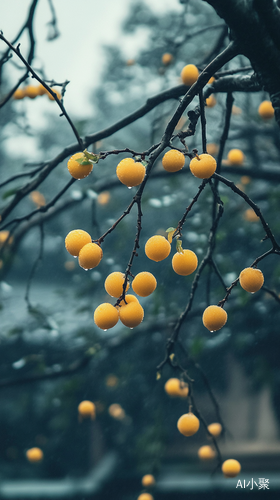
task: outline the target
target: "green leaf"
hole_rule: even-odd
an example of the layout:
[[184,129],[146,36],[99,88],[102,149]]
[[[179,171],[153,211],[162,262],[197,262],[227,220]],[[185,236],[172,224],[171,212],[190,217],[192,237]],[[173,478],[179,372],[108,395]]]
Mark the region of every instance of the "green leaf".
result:
[[100,156],[92,153],[90,153],[85,149],[83,152],[84,155],[86,159],[92,163],[98,163],[98,162],[100,158]]
[[175,231],[176,228],[172,227],[170,227],[165,231],[168,233],[172,231]]
[[5,193],[3,193],[2,198],[2,199],[6,199],[11,196],[17,193],[17,192],[19,188],[15,188],[5,191]]
[[178,253],[183,253],[182,242],[181,240],[177,240],[176,245],[176,249]]

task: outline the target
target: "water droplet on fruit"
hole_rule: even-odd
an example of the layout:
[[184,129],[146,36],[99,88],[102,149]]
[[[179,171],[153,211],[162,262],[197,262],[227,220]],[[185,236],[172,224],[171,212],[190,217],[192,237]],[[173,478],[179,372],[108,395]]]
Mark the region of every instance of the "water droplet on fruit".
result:
[[128,186],[128,189],[132,189],[133,188]]
[[105,332],[109,329],[104,329],[104,333]]
[[133,328],[134,327],[130,327],[131,331]]
[[215,331],[213,330],[211,331],[210,329],[210,333],[213,333]]

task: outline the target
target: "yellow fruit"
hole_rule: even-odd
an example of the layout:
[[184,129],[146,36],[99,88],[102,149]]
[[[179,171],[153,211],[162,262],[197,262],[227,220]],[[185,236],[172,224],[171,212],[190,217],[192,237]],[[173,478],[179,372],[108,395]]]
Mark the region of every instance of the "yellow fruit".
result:
[[164,65],[168,65],[172,62],[173,58],[173,55],[169,53],[164,53],[162,56],[162,62]]
[[[69,159],[67,164],[68,170],[72,177],[79,180],[84,178],[88,176],[91,172],[93,167],[93,164],[88,161],[82,152],[79,152],[75,154]],[[81,165],[76,160],[81,158],[85,158],[84,159],[85,164]]]
[[233,459],[229,459],[225,461],[224,461],[222,465],[222,471],[225,477],[233,477],[237,476],[240,472],[241,470],[241,466],[239,462],[237,460]]
[[48,93],[47,89],[41,84],[39,84],[37,88],[37,94],[41,96]]
[[206,99],[206,103],[207,107],[211,107],[210,108],[215,106],[217,102],[214,96],[215,95],[210,95],[212,96],[208,96],[210,97]]
[[244,161],[244,153],[239,149],[231,149],[228,154],[227,156],[228,160],[231,165],[242,165]]
[[135,298],[135,296],[131,294],[127,294],[126,296],[125,294],[125,302],[123,298],[123,301],[122,299],[118,307],[120,307],[127,304],[131,302],[139,302],[137,298],[136,296]]
[[201,460],[210,460],[214,458],[215,458],[216,454],[213,448],[210,447],[212,446],[206,445],[201,447],[200,447],[198,451],[198,455]]
[[137,326],[142,322],[144,315],[144,311],[142,307],[139,302],[134,302],[134,301],[120,307],[119,312],[119,316],[122,323],[126,326],[130,328],[133,328]]
[[243,289],[249,292],[254,293],[258,291],[262,287],[264,282],[264,278],[263,274],[261,270],[255,268],[249,267],[250,268],[246,268],[240,273],[239,280],[240,284]]
[[179,419],[177,423],[177,425],[179,432],[185,436],[191,436],[195,434],[198,431],[200,424],[199,420],[193,413],[189,412],[189,413],[182,415]]
[[25,96],[30,98],[33,99],[37,97],[38,95],[38,86],[29,85],[25,88],[24,93],[25,91]]
[[216,170],[217,164],[215,158],[209,154],[204,153],[192,159],[189,166],[192,173],[195,177],[202,179],[209,178],[213,175]]
[[232,114],[234,115],[238,115],[242,114],[242,109],[238,107],[235,105],[233,105],[232,108]]
[[198,260],[196,255],[193,251],[184,249],[182,254],[178,252],[173,256],[172,261],[172,266],[174,271],[178,274],[182,276],[186,276],[191,274],[192,273],[196,270],[198,264]]
[[[122,295],[123,291],[123,286],[125,279],[125,274],[120,272],[112,272],[106,279],[104,285],[106,291],[109,295],[113,297],[118,298]],[[129,283],[127,281],[126,290],[127,291],[129,287]]]
[[100,329],[107,330],[115,326],[119,320],[119,316],[118,311],[112,304],[108,303],[103,303],[97,307],[94,313],[94,321],[95,323]]
[[151,494],[147,493],[143,493],[139,495],[137,499],[138,500],[154,500],[154,498]]
[[95,418],[96,414],[96,409],[94,403],[90,401],[86,400],[83,400],[78,406],[78,412],[81,417],[86,418],[91,418],[92,420]]
[[17,89],[16,89],[13,95],[13,99],[17,100],[21,100],[22,99],[26,96],[25,91],[25,89],[19,88]]
[[[57,90],[53,88],[50,89],[56,94],[56,95],[59,100],[61,99],[61,93]],[[50,100],[55,100],[55,99],[47,90],[47,95]]]
[[141,184],[145,176],[146,170],[144,166],[141,162],[136,162],[131,158],[125,158],[117,165],[116,174],[121,183],[122,183],[128,187],[132,187]]
[[274,109],[271,102],[266,100],[259,105],[258,112],[261,117],[262,118],[266,120],[266,119],[270,119],[273,118],[274,114]]
[[244,215],[244,219],[250,222],[254,222],[259,221],[259,217],[258,216],[252,208],[248,208],[245,212]]
[[141,482],[143,487],[149,487],[154,486],[156,481],[155,480],[154,476],[151,474],[147,474],[143,476]]
[[162,159],[162,164],[165,170],[169,172],[176,172],[182,169],[185,163],[185,156],[181,152],[177,150],[172,149],[165,153],[165,154]]
[[208,425],[207,428],[210,433],[215,437],[217,437],[221,434],[222,430],[222,426],[221,424],[217,422],[218,423],[213,423]]
[[108,411],[111,416],[116,419],[121,420],[125,417],[125,412],[121,405],[114,403],[109,406]]
[[111,388],[113,387],[117,387],[119,383],[119,378],[114,375],[108,375],[106,378],[106,386]]
[[84,270],[92,269],[97,266],[100,262],[102,258],[103,254],[103,252],[100,246],[95,243],[90,242],[83,246],[80,251],[78,256],[79,264]]
[[212,84],[215,80],[215,79],[213,76],[209,79],[208,84]]
[[251,177],[247,176],[241,176],[240,180],[243,185],[246,185],[250,183],[251,181]]
[[10,232],[7,230],[4,230],[0,231],[0,248],[6,244],[11,244],[13,241],[13,236],[10,236]]
[[157,262],[164,260],[169,255],[171,250],[171,246],[167,239],[164,237],[160,235],[156,235],[150,238],[149,238],[147,242],[146,241],[145,250],[146,256],[150,259]]
[[105,192],[100,193],[97,198],[97,202],[101,205],[105,205],[109,202],[110,198],[111,197],[109,192],[107,191],[103,191]]
[[215,143],[208,143],[207,146],[207,153],[213,156],[213,155],[217,155],[219,148],[219,146]]
[[138,295],[142,297],[144,297],[148,296],[156,289],[157,283],[156,278],[149,272],[139,272],[135,277],[132,283],[132,287],[134,292]]
[[188,396],[189,392],[188,384],[176,378],[170,378],[165,384],[164,388],[166,393],[171,397],[183,397],[183,398]]
[[184,85],[191,86],[196,82],[199,76],[199,72],[196,66],[192,64],[190,64],[183,67],[181,74],[181,78],[184,84]]
[[46,201],[44,195],[38,191],[33,191],[30,193],[30,197],[33,202],[39,207],[46,205]]
[[225,310],[220,307],[215,305],[211,305],[206,308],[203,314],[202,320],[205,327],[212,332],[218,330],[224,326],[227,320],[227,314]]
[[73,256],[78,256],[80,251],[83,246],[89,243],[91,243],[91,236],[87,232],[83,230],[78,229],[69,232],[65,239],[65,246],[67,251]]
[[29,462],[33,463],[40,462],[43,458],[43,453],[41,449],[37,447],[34,447],[26,451],[26,456]]

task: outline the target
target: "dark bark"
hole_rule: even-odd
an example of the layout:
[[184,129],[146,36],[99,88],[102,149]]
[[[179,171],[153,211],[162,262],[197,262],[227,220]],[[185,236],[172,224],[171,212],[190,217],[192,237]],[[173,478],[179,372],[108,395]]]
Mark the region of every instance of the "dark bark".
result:
[[232,38],[238,45],[241,54],[245,55],[250,61],[259,81],[264,89],[269,93],[275,112],[276,121],[280,127],[280,44],[279,40],[280,24],[280,17],[279,10],[272,0],[226,0],[204,0],[214,8],[219,16],[226,22],[230,29]]

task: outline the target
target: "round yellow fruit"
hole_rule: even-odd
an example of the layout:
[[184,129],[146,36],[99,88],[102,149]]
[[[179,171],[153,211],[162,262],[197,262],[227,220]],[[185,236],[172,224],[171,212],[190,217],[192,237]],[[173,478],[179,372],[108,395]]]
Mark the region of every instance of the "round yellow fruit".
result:
[[157,283],[156,278],[149,272],[139,272],[135,277],[132,283],[132,287],[134,292],[138,295],[142,297],[144,297],[148,296],[156,289]]
[[110,415],[111,416],[116,419],[119,420],[121,420],[125,418],[125,412],[123,408],[118,403],[114,403],[109,406],[108,411]]
[[79,264],[83,269],[87,270],[92,269],[97,266],[100,262],[102,258],[103,254],[103,252],[100,246],[95,243],[90,242],[92,243],[88,243],[82,247],[79,253],[78,260],[79,260]]
[[162,63],[167,66],[168,65],[172,62],[173,58],[173,55],[169,53],[164,53],[162,56]]
[[170,149],[172,150],[167,151],[163,157],[162,160],[162,164],[165,170],[169,172],[176,172],[182,169],[185,163],[185,156],[179,151],[174,149]]
[[144,165],[140,162],[136,162],[131,158],[124,158],[118,165],[116,171],[117,176],[121,183],[122,183],[128,187],[133,187],[141,184],[145,176],[146,170]]
[[48,93],[47,89],[40,83],[37,88],[37,94],[41,96]]
[[197,67],[194,65],[192,64],[191,64],[184,66],[184,67],[181,72],[181,78],[184,84],[184,85],[191,86],[196,82],[199,76],[199,72]]
[[212,460],[214,457],[215,459],[216,454],[213,448],[210,448],[212,447],[208,445],[204,445],[198,449],[198,455],[201,460]]
[[189,392],[188,384],[182,381],[177,378],[170,378],[165,384],[164,388],[166,393],[171,397],[181,397],[183,398],[188,396]]
[[143,493],[139,495],[137,499],[138,500],[154,500],[154,498],[151,494],[147,493]]
[[178,274],[182,276],[186,276],[191,274],[192,273],[196,270],[198,264],[198,260],[196,255],[193,251],[184,249],[182,254],[178,252],[173,256],[172,261],[172,266],[174,271]]
[[206,99],[206,103],[207,107],[209,107],[210,108],[215,106],[217,102],[214,96],[215,95],[211,95]]
[[125,297],[125,301],[124,299],[122,300],[121,301],[118,307],[120,307],[127,304],[131,302],[139,302],[137,298],[137,297],[133,296],[135,295],[130,294],[126,294]]
[[94,321],[95,323],[100,329],[107,330],[115,326],[119,320],[119,316],[118,311],[112,304],[108,303],[103,303],[97,307],[94,313]]
[[152,260],[158,262],[163,260],[169,256],[171,250],[171,246],[170,244],[166,238],[160,235],[156,235],[148,239],[145,246],[145,252],[147,257]]
[[179,419],[177,423],[177,426],[180,433],[188,437],[194,435],[198,430],[200,426],[200,424],[199,420],[193,413],[189,412],[189,413],[182,415]]
[[231,149],[228,154],[227,156],[228,160],[231,165],[242,165],[244,161],[244,153],[239,149]]
[[227,320],[227,315],[226,311],[222,308],[218,306],[214,305],[211,305],[206,308],[203,314],[202,320],[205,327],[212,332],[218,330],[224,326]]
[[78,412],[81,417],[86,418],[91,418],[92,420],[95,418],[96,412],[96,408],[93,402],[87,400],[83,400],[78,406]]
[[[56,95],[59,100],[61,99],[61,93],[57,90],[53,88],[50,89],[56,94]],[[47,95],[50,100],[55,100],[55,99],[51,93],[47,91]]]
[[244,219],[250,222],[256,222],[260,220],[258,216],[252,208],[248,208],[244,213],[243,218],[244,216]]
[[16,89],[13,95],[13,99],[17,100],[21,100],[22,99],[26,96],[25,91],[25,89],[19,88],[17,89]]
[[156,481],[155,480],[154,476],[151,474],[147,474],[143,476],[141,482],[143,487],[149,487],[154,486]]
[[192,173],[195,177],[202,179],[210,178],[214,173],[216,170],[217,164],[215,158],[209,154],[205,153],[204,153],[196,157],[194,157],[191,161],[189,166]]
[[[108,294],[113,297],[118,298],[122,295],[123,291],[123,287],[125,279],[125,274],[120,272],[114,272],[107,276],[107,277],[104,284],[105,289]],[[127,291],[129,287],[129,283],[127,281],[126,290]]]
[[25,88],[24,92],[26,97],[28,97],[32,99],[36,98],[38,95],[38,86],[29,85]]
[[122,323],[126,326],[130,328],[133,328],[139,325],[143,320],[144,315],[144,311],[142,307],[139,302],[134,301],[120,307],[119,312],[119,316]]
[[[91,172],[93,167],[93,164],[88,161],[82,152],[79,152],[75,154],[69,159],[67,164],[68,170],[72,177],[78,180],[83,179],[88,176]],[[84,158],[84,164],[80,164],[75,160],[83,158]]]
[[222,430],[222,426],[221,424],[217,422],[218,423],[214,422],[216,423],[209,424],[207,427],[208,430],[212,436],[217,437],[221,434]]
[[255,268],[249,267],[250,268],[246,268],[240,273],[239,280],[240,284],[243,289],[249,292],[254,293],[258,291],[262,287],[264,282],[264,278],[263,274],[261,270]]
[[237,460],[233,459],[229,459],[225,461],[224,461],[222,465],[222,471],[225,477],[229,477],[230,478],[235,477],[240,473],[241,469],[241,465]]
[[65,239],[65,246],[67,251],[73,256],[78,256],[80,251],[85,244],[91,243],[91,236],[87,232],[83,230],[78,229],[69,232]]
[[274,117],[274,109],[271,102],[266,100],[259,105],[258,112],[261,117],[262,118],[266,120]]
[[33,463],[40,462],[43,458],[43,453],[41,449],[37,447],[33,447],[33,448],[27,450],[26,452],[26,456],[29,462]]
[[219,146],[215,143],[208,143],[207,146],[207,153],[213,156],[213,155],[217,155],[217,154],[219,150]]

